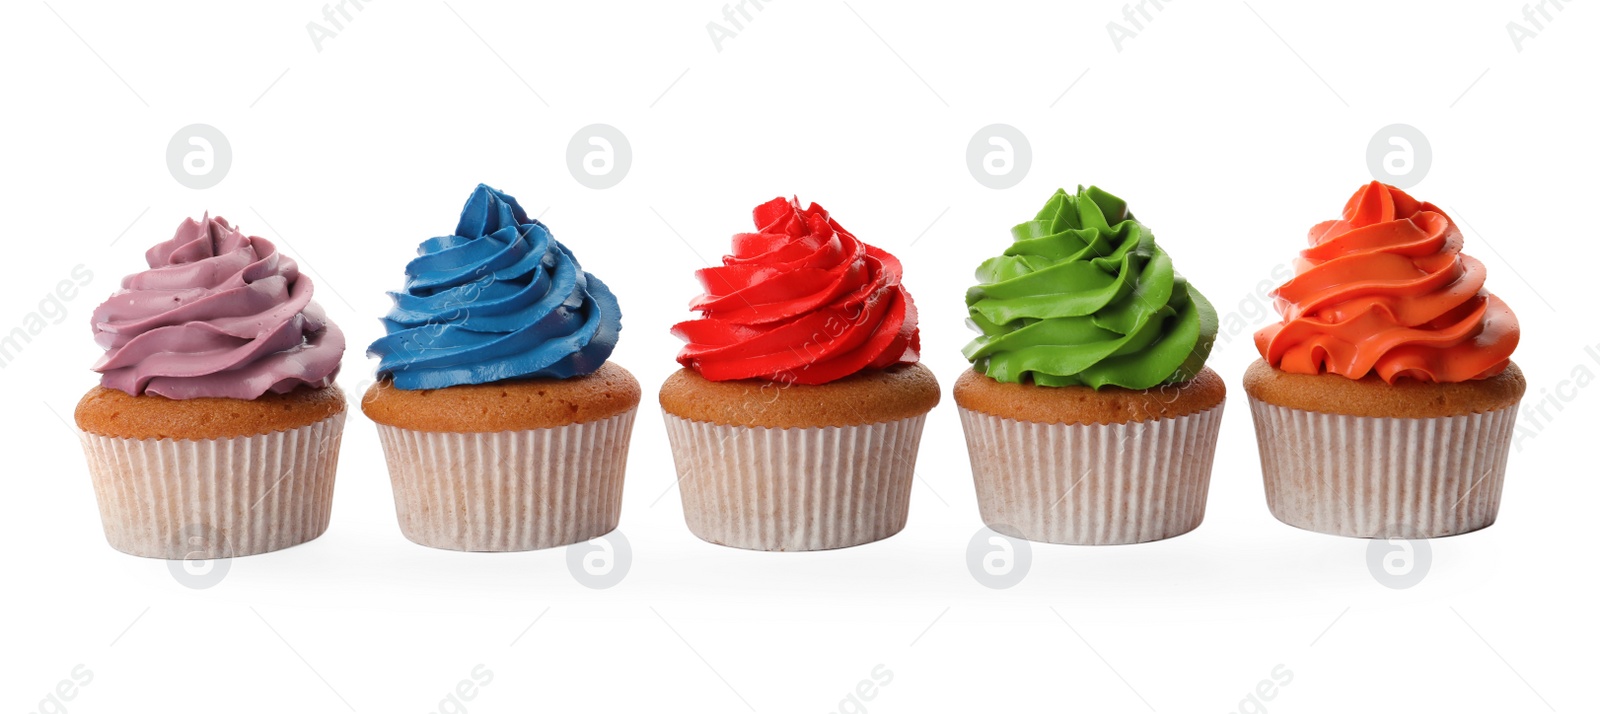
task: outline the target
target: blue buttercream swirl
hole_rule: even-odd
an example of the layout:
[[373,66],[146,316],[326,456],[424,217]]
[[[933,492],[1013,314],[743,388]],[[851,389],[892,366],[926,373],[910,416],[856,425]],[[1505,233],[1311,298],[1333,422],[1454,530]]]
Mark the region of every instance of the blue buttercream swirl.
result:
[[464,207],[454,235],[431,238],[419,244],[418,257],[407,264],[405,290],[389,293],[395,305],[383,321],[388,334],[371,344],[367,355],[381,358],[378,374],[401,389],[419,390],[533,377],[566,378],[590,374],[602,365],[614,349],[620,329],[620,308],[614,295],[600,280],[583,270],[571,252],[551,235],[545,224],[529,218],[514,198],[480,183]]

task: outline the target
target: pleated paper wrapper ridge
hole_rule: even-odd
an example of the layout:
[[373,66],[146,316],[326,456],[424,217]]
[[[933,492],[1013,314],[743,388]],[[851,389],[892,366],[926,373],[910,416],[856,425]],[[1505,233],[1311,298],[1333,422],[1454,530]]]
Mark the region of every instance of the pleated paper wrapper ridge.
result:
[[686,419],[664,412],[687,526],[697,536],[712,543],[761,551],[811,551],[846,547],[877,541],[898,533],[906,525],[915,461],[926,415],[895,421],[842,427],[774,428],[723,425]]
[[1061,544],[1100,545],[1137,543],[1170,538],[1195,529],[1203,520],[1223,403],[1204,411],[1175,418],[1117,424],[1050,424],[1015,420],[960,408],[982,520],[994,531],[1029,540]]
[[1516,414],[1516,406],[1478,414],[1432,418],[1400,418],[1345,416],[1282,407],[1251,398],[1251,404],[1269,509],[1282,522],[1314,532],[1356,537],[1430,538],[1470,532],[1491,525],[1497,517]]
[[80,433],[108,542],[118,550],[138,556],[171,559],[210,559],[266,553],[299,544],[320,536],[328,527],[345,413],[340,413],[300,428],[247,437],[201,440],[173,439],[130,439]]
[[610,532],[618,524],[627,455],[636,408],[604,419],[551,428],[490,433],[425,432],[378,424],[391,478],[398,520],[404,537],[424,546],[461,551],[527,551],[581,542]]

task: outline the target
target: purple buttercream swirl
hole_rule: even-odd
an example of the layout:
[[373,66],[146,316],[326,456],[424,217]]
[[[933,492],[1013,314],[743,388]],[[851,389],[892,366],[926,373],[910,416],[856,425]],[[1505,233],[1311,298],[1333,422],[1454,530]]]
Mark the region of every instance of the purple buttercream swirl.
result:
[[255,399],[267,392],[285,393],[302,386],[320,388],[333,384],[345,346],[344,336],[312,299],[313,284],[292,259],[279,253],[270,241],[243,234],[222,218],[206,216],[199,220],[185,219],[173,238],[153,247],[145,254],[150,269],[124,278],[120,289],[95,310],[91,319],[96,341],[107,352],[92,368],[101,374],[101,384],[136,396],[148,393],[175,399],[210,397]]

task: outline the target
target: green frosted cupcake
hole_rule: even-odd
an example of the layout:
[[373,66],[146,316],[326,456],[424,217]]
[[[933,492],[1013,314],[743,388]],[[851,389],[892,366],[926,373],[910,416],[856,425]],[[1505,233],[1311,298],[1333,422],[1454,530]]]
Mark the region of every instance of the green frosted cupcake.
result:
[[981,334],[962,350],[974,366],[957,381],[954,394],[962,416],[983,520],[994,530],[1027,539],[1061,543],[1108,544],[1158,540],[1193,530],[1202,520],[1225,391],[1222,380],[1204,365],[1216,334],[1218,319],[1210,303],[1174,269],[1172,259],[1122,200],[1093,186],[1070,194],[1058,189],[1034,219],[1012,228],[1013,243],[1001,255],[983,262],[966,297],[970,326]]

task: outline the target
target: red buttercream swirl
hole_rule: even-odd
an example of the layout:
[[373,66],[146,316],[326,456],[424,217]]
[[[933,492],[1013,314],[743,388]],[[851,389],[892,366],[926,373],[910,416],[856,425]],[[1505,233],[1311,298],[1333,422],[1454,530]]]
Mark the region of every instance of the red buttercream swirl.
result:
[[1311,247],[1301,252],[1296,276],[1273,292],[1283,322],[1263,328],[1254,336],[1259,351],[1271,365],[1283,371],[1306,374],[1335,373],[1355,380],[1374,373],[1391,384],[1403,378],[1434,382],[1459,382],[1495,376],[1505,369],[1521,335],[1516,317],[1505,303],[1484,289],[1486,270],[1482,263],[1460,252],[1463,238],[1455,223],[1437,206],[1419,201],[1396,188],[1375,181],[1354,193],[1345,206],[1342,219],[1320,223],[1310,231]]
[[756,232],[735,235],[732,255],[723,257],[723,265],[695,272],[706,293],[690,302],[704,317],[674,325],[673,333],[688,343],[676,358],[681,364],[714,381],[759,378],[783,383],[824,384],[861,371],[918,362],[919,338],[915,305],[901,283],[902,267],[897,258],[854,237],[815,203],[802,210],[798,200],[777,198],[754,209]]

